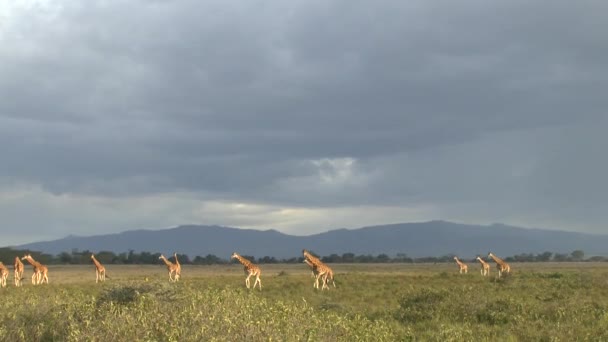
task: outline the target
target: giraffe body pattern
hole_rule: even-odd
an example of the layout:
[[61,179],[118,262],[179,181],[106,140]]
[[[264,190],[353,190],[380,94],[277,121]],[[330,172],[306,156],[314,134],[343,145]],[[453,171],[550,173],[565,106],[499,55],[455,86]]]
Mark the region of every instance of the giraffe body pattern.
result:
[[91,254],[91,258],[95,266],[96,270],[96,283],[100,282],[98,281],[104,282],[106,278],[106,270],[104,266],[95,258],[94,254]]
[[179,280],[181,277],[181,265],[179,262],[178,258],[177,253],[174,253],[175,267],[176,265],[175,276],[175,281],[179,281]]
[[48,274],[48,268],[35,260],[33,258],[30,254],[26,254],[22,259],[27,261],[33,266],[34,272],[32,276],[32,284],[37,285],[44,283],[49,283]]
[[9,275],[9,270],[0,260],[0,283],[1,287],[6,287],[7,283],[7,279]]
[[479,256],[477,256],[476,260],[478,260],[480,262],[481,266],[481,275],[484,276],[488,276],[490,272],[490,265]]
[[322,282],[321,290],[324,290],[326,287],[329,291],[328,281],[329,282],[330,278],[334,287],[335,287],[335,283],[334,279],[333,270],[319,259],[313,255],[304,248],[303,254],[305,258],[305,262],[312,268],[313,274],[316,274],[315,281],[313,287],[319,289],[319,281],[321,278]]
[[488,257],[492,258],[496,264],[496,265],[498,272],[498,278],[502,277],[502,273],[510,273],[510,265],[500,258],[496,256],[490,252],[488,255]]
[[169,281],[172,282],[177,282],[179,279],[180,275],[178,275],[178,268],[180,268],[180,273],[182,268],[168,260],[165,256],[161,254],[159,258],[159,260],[163,260],[163,261],[167,267],[169,275]]
[[461,261],[455,256],[454,259],[456,262],[459,268],[459,273],[462,274],[462,273],[467,274],[468,272],[468,265]]
[[245,280],[246,286],[249,290],[250,286],[250,279],[252,276],[256,276],[253,286],[254,290],[257,283],[261,292],[261,287],[262,287],[260,278],[261,274],[261,269],[250,261],[235,252],[231,255],[231,259],[237,259],[244,267],[244,271],[247,276]]
[[14,266],[14,282],[16,287],[20,287],[22,284],[23,275],[24,271],[24,265],[21,261],[21,259],[17,256],[15,257]]

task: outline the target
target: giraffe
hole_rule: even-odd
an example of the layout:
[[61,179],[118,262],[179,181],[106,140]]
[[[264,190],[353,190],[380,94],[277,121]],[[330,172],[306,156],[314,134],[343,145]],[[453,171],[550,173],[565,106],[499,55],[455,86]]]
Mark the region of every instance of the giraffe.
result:
[[496,265],[498,272],[498,278],[500,278],[503,272],[510,273],[510,268],[509,264],[508,264],[500,258],[496,256],[490,252],[488,255],[488,257],[492,258],[496,264]]
[[166,258],[165,256],[161,254],[159,258],[161,260],[163,260],[167,267],[169,275],[169,278],[170,282],[175,282],[179,279],[174,278],[174,276],[177,272],[177,266]]
[[467,265],[461,261],[455,256],[454,255],[454,260],[455,260],[459,267],[459,272],[460,274],[464,273],[467,274],[468,272],[468,265]]
[[316,264],[320,264],[322,263],[320,259],[310,253],[308,250],[304,249],[303,248],[302,252],[304,256],[305,260],[307,260],[316,265]]
[[180,281],[179,280],[181,276],[181,265],[179,262],[178,258],[177,253],[174,253],[174,258],[176,267],[175,278],[176,281]]
[[314,278],[315,278],[317,273],[317,269],[315,265],[310,261],[308,259],[304,259],[304,261],[303,262],[307,264],[311,269],[311,277]]
[[17,256],[15,257],[14,266],[14,278],[15,286],[19,288],[22,284],[23,275],[24,271],[24,266],[19,257]]
[[9,275],[9,270],[0,260],[0,286],[2,287],[6,287],[7,281],[7,279]]
[[326,274],[323,280],[325,286],[329,291],[329,285],[328,287],[329,280],[331,280],[334,288],[337,286],[335,284],[333,270],[328,266],[324,264],[324,265],[326,269]]
[[254,290],[257,283],[259,284],[259,288],[261,292],[261,282],[260,278],[261,274],[261,269],[257,266],[245,258],[234,252],[231,257],[231,259],[237,259],[244,267],[244,271],[247,276],[245,280],[246,287],[249,289],[250,287],[250,277],[255,276],[256,278],[253,287]]
[[481,274],[482,276],[486,276],[489,275],[490,271],[490,265],[479,256],[477,256],[476,260],[477,260],[480,262],[481,266]]
[[[303,262],[307,264],[311,269],[311,276],[312,278],[316,278],[318,273],[319,273],[319,269],[317,265],[313,264],[312,262],[305,258]],[[330,268],[326,266],[325,268],[327,277],[324,278],[324,282],[327,283],[329,278],[330,280],[331,278],[334,288],[335,284],[333,276],[333,272]],[[318,288],[318,285],[315,287]]]
[[325,288],[329,289],[328,280],[331,279],[334,287],[335,287],[335,283],[333,275],[333,270],[319,259],[313,255],[305,249],[302,250],[303,254],[305,258],[306,263],[313,268],[313,273],[317,272],[316,273],[315,282],[313,285],[314,288],[319,288],[319,279],[322,279],[322,285],[321,290],[324,290]]
[[91,258],[95,266],[96,270],[96,283],[98,283],[98,281],[104,282],[106,278],[106,270],[104,266],[96,259],[94,254],[91,254]]
[[30,254],[26,254],[22,259],[27,261],[33,266],[34,272],[32,276],[32,284],[36,285],[41,284],[46,282],[48,285],[48,268],[40,263],[34,260]]

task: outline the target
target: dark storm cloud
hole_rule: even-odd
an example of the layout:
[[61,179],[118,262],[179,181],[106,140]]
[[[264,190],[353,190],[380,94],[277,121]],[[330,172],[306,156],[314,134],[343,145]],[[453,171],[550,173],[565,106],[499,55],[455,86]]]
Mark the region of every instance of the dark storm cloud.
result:
[[[569,155],[578,155],[577,163],[585,165],[592,157],[566,145],[586,137],[585,127],[604,127],[608,75],[605,14],[608,6],[602,2],[557,2],[415,1],[280,1],[78,2],[64,2],[15,10],[0,36],[0,153],[3,157],[2,179],[38,184],[55,193],[80,193],[119,196],[180,191],[199,192],[216,198],[317,207],[353,205],[404,205],[421,202],[442,204],[463,201],[496,201],[501,205],[552,196],[535,185],[542,180],[561,197],[570,188],[557,185],[587,174],[578,186],[592,188],[600,175],[562,171],[570,162]],[[574,135],[568,139],[556,139],[556,132]],[[545,152],[552,148],[565,151],[554,156]],[[549,200],[545,211],[556,210]],[[607,141],[598,134],[598,145]],[[532,147],[540,142],[545,150]]]

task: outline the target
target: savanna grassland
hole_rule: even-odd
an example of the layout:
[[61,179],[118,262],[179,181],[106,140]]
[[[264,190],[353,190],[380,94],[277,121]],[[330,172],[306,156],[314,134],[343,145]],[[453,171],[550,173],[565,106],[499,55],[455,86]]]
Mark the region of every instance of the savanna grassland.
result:
[[496,282],[494,268],[490,278],[481,278],[477,264],[469,264],[469,275],[458,275],[456,264],[333,264],[337,287],[323,292],[313,289],[309,270],[306,265],[262,265],[263,291],[245,289],[242,267],[238,265],[208,266],[184,266],[180,283],[169,283],[165,266],[106,266],[109,278],[105,284],[95,284],[94,266],[49,266],[50,285],[31,286],[31,267],[27,266],[23,288],[9,286],[0,290],[0,339],[6,341],[339,341],[397,341],[401,340],[442,341],[545,341],[608,340],[608,263],[530,263],[512,265],[514,273]]

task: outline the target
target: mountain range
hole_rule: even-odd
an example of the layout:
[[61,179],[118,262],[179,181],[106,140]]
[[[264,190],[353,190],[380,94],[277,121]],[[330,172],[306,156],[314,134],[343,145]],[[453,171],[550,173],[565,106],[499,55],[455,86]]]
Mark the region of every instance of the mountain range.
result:
[[112,234],[89,236],[71,236],[53,241],[37,242],[21,245],[14,248],[34,250],[54,255],[74,250],[109,251],[120,253],[130,251],[187,254],[191,257],[212,254],[225,259],[234,251],[255,257],[272,256],[278,258],[300,257],[303,247],[321,255],[352,253],[377,255],[382,253],[393,256],[401,252],[411,257],[438,256],[452,254],[467,257],[486,254],[490,251],[498,255],[508,256],[524,253],[541,253],[547,251],[558,253],[568,253],[578,249],[583,250],[586,255],[608,255],[608,235],[599,235],[562,231],[523,228],[500,224],[486,225],[471,225],[440,221],[430,221],[418,223],[404,223],[366,227],[355,229],[339,229],[307,236],[288,235],[275,230],[263,230],[245,229],[217,226],[190,225],[158,230],[135,230]]

